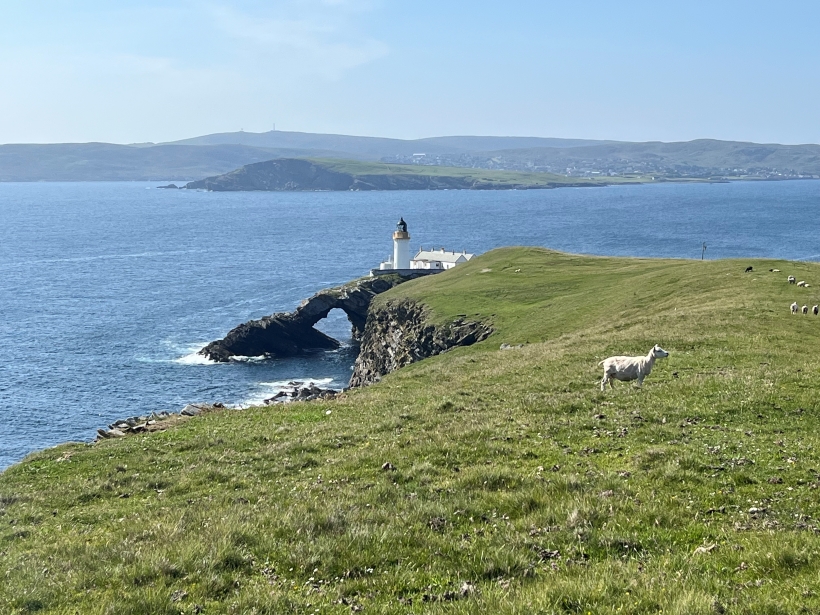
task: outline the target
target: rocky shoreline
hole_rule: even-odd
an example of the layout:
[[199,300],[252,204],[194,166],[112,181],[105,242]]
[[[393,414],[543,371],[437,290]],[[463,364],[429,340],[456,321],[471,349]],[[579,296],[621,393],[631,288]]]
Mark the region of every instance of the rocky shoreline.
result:
[[[272,358],[292,356],[308,349],[338,347],[339,342],[312,327],[332,309],[339,308],[346,312],[351,323],[354,339],[360,342],[360,351],[354,365],[349,388],[361,387],[380,381],[383,376],[412,363],[443,353],[460,346],[468,346],[484,340],[494,332],[492,326],[479,320],[469,320],[464,314],[445,324],[434,324],[425,305],[409,299],[372,303],[375,296],[420,275],[390,275],[361,279],[342,286],[321,291],[305,301],[293,312],[276,314],[240,325],[232,330],[227,336],[206,346],[200,353],[214,361],[225,362],[236,356],[263,356]],[[189,418],[212,412],[242,409],[218,403],[189,403],[178,413],[161,412],[125,418],[97,431],[97,441],[165,430]],[[262,401],[266,405],[333,399],[345,391],[319,388],[313,381],[291,381],[282,391]]]
[[[214,412],[245,409],[241,407],[230,406],[219,402],[213,403],[194,403],[186,405],[179,413],[165,411],[154,412],[149,415],[138,415],[118,420],[108,425],[107,429],[98,429],[94,442],[144,433],[151,433],[166,430],[190,418]],[[332,399],[344,392],[336,389],[323,389],[317,386],[312,382],[291,381],[286,388],[270,398],[264,400],[264,405],[269,406],[322,399]]]

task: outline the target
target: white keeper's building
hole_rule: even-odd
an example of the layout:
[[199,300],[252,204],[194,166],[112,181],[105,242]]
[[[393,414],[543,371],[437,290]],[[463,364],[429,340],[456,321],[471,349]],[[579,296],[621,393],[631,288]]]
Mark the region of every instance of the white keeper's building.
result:
[[475,256],[464,252],[457,252],[447,251],[443,248],[426,250],[422,248],[413,258],[410,262],[411,269],[436,269],[445,270],[450,269],[459,264],[467,262]]
[[472,259],[475,254],[470,254],[465,251],[459,252],[448,251],[443,248],[425,250],[421,247],[414,257],[410,259],[410,235],[407,229],[407,223],[401,218],[393,235],[393,254],[385,261],[380,264],[378,271],[382,272],[393,271],[411,271],[426,270],[432,272],[447,270]]

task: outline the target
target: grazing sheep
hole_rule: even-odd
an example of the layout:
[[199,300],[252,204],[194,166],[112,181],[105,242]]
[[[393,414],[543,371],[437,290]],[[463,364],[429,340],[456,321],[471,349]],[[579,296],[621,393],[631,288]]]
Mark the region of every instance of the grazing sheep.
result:
[[807,285],[805,281],[799,281],[798,283],[797,281],[797,286],[800,287],[805,287]]
[[808,307],[807,305],[803,305],[802,308],[802,314],[806,315],[807,313],[808,315]]
[[770,269],[770,272],[780,272],[780,270],[775,268],[776,269]]
[[797,302],[793,302],[790,307],[792,315],[793,314],[797,314],[799,309]]
[[790,284],[794,284],[796,283],[796,279],[795,277],[790,275],[789,277],[788,275],[788,283]]
[[812,311],[813,315],[817,316],[818,315],[819,307],[818,305],[814,305],[812,308]]
[[628,381],[637,380],[640,387],[643,381],[651,372],[656,359],[668,357],[669,353],[656,344],[649,352],[647,356],[616,356],[610,357],[598,363],[604,367],[604,374],[601,383],[601,391],[604,391],[607,381],[614,390],[613,380]]
[[749,266],[745,269],[745,273],[752,272],[753,270],[753,266]]

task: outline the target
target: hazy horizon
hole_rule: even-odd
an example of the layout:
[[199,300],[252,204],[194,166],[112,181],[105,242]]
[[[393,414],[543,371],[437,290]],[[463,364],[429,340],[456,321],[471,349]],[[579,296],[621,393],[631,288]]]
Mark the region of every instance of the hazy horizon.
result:
[[812,25],[820,22],[820,4],[799,0],[775,12],[769,3],[728,1],[717,4],[697,0],[677,7],[640,1],[512,2],[391,3],[386,0],[236,0],[124,0],[113,5],[97,0],[23,2],[8,0],[0,30],[0,143],[162,143],[214,133],[283,131],[411,139],[456,135],[515,136],[644,142],[707,139],[786,144],[820,144],[820,128],[815,119],[820,96],[820,46]]
[[[332,133],[316,133],[300,130],[281,130],[277,129],[274,132],[308,134],[321,134],[331,136],[343,136],[360,138],[393,139],[407,141],[417,141],[440,138],[533,138],[578,140],[581,138],[571,137],[556,137],[548,135],[502,134],[493,135],[487,134],[440,134],[406,138],[375,135]],[[228,131],[185,136],[173,141],[136,141],[132,142],[92,141],[64,141],[18,142],[0,143],[0,145],[61,145],[99,143],[105,143],[113,145],[156,145],[171,144],[199,137],[223,134],[231,134],[240,132],[259,135],[274,131],[266,131],[258,132],[239,130],[241,131]],[[626,143],[664,143],[687,142],[703,140],[720,141],[730,141],[742,143],[753,143],[757,145],[820,145],[820,141],[816,142],[789,143],[781,142],[758,142],[746,140],[739,140],[717,139],[710,137],[696,137],[696,138],[677,141],[664,141],[657,139],[649,139],[642,141],[637,141],[606,139],[583,139],[585,140],[606,142],[611,141],[620,141]]]

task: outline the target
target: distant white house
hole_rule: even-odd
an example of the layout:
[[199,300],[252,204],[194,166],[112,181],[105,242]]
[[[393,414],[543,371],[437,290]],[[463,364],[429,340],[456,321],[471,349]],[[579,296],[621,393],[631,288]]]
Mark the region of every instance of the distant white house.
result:
[[422,269],[445,270],[450,269],[459,264],[467,262],[473,258],[475,254],[469,254],[464,251],[460,252],[447,251],[443,248],[426,250],[422,248],[413,258],[410,262],[410,269]]

